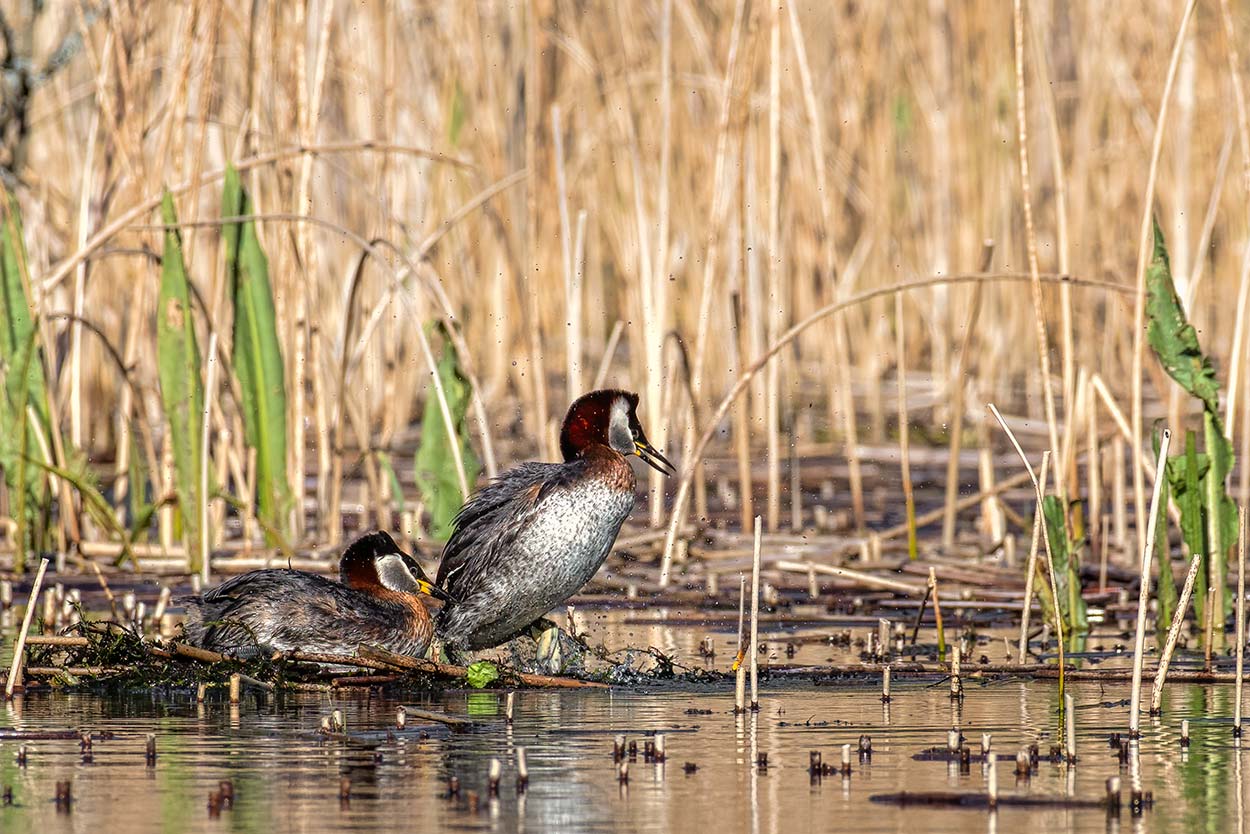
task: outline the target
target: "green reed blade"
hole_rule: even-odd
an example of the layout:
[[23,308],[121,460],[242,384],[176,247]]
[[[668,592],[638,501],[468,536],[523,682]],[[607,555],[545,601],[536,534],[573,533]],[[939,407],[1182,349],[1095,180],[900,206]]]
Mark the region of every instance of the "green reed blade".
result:
[[[226,272],[234,308],[232,363],[240,385],[246,442],[256,453],[257,515],[270,528],[287,536],[292,497],[287,471],[287,394],[267,259],[258,239],[254,220],[223,225],[226,250]],[[251,198],[243,188],[236,170],[231,165],[227,170],[223,187],[222,216],[226,218],[250,215],[254,210]]]
[[165,226],[161,281],[157,312],[157,360],[162,401],[170,432],[168,442],[172,444],[177,494],[183,533],[192,571],[200,570],[202,563],[200,527],[202,496],[198,487],[203,450],[201,444],[201,426],[204,398],[200,356],[191,313],[190,295],[173,197],[166,191],[162,203],[162,220]]

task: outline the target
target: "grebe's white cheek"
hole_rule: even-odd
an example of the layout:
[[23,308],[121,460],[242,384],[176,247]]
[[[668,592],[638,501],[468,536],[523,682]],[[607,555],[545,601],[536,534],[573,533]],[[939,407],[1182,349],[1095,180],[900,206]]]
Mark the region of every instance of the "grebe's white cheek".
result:
[[632,432],[630,426],[630,405],[627,399],[623,397],[618,397],[613,400],[610,412],[608,437],[610,446],[617,451],[627,455],[632,454],[636,451]]
[[417,590],[418,584],[417,580],[402,557],[396,554],[388,554],[377,558],[375,565],[380,583],[389,590],[405,592]]

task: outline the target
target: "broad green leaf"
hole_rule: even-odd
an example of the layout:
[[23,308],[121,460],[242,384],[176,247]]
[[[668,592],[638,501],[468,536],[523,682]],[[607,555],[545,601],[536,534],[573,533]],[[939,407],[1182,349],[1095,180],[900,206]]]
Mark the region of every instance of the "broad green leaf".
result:
[[[232,363],[239,382],[246,444],[256,450],[257,515],[272,529],[280,531],[286,536],[292,499],[287,472],[287,395],[284,376],[284,366],[277,331],[275,309],[266,256],[259,243],[254,221],[225,224],[222,232],[226,247],[226,272],[234,308]],[[245,216],[254,213],[251,197],[242,187],[236,170],[230,165],[226,171],[222,201],[223,218]]]
[[1063,622],[1065,633],[1088,630],[1086,606],[1080,592],[1079,565],[1077,547],[1068,537],[1063,505],[1058,497],[1051,495],[1043,498],[1043,515],[1051,550],[1052,562],[1059,598],[1059,609]]
[[[450,535],[453,521],[463,502],[454,458],[436,393],[431,389],[424,405],[420,443],[414,459],[414,473],[417,487],[430,514],[429,533],[434,540],[444,540]],[[437,369],[456,431],[467,483],[473,485],[482,467],[467,440],[466,415],[470,404],[471,390],[468,382],[460,371],[457,357],[451,342],[446,341]]]
[[191,571],[198,571],[201,565],[200,506],[205,497],[200,495],[199,481],[202,456],[201,426],[204,398],[200,357],[191,313],[190,294],[172,196],[166,191],[162,203],[162,219],[165,227],[162,273],[157,313],[157,360],[162,400],[169,429],[167,441],[172,447],[179,507]]
[[[0,228],[0,371],[3,375],[3,389],[0,398],[0,466],[11,492],[18,496],[16,502],[24,544],[16,553],[15,570],[23,571],[25,551],[43,540],[51,497],[46,487],[46,480],[38,468],[25,466],[25,459],[38,445],[35,438],[36,428],[47,438],[51,430],[48,414],[45,370],[27,290],[29,283],[26,254],[19,209],[15,196],[5,192],[3,224]],[[32,415],[38,422],[38,427],[28,424]]]
[[1211,362],[1202,354],[1195,329],[1187,320],[1172,279],[1164,237],[1156,219],[1154,226],[1154,255],[1146,275],[1147,293],[1148,341],[1167,373],[1189,393],[1203,401],[1206,411],[1218,412],[1218,383]]
[[496,665],[489,661],[477,661],[468,667],[466,676],[468,684],[473,688],[478,689],[484,688],[499,678],[500,674]]

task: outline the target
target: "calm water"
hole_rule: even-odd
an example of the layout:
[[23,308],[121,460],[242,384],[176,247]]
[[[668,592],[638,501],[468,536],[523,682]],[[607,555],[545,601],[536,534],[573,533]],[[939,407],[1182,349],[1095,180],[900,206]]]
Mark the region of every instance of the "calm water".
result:
[[[84,761],[77,739],[29,740],[26,767],[16,764],[18,741],[0,740],[0,787],[11,786],[15,805],[0,808],[0,830],[7,832],[130,831],[637,831],[780,832],[814,830],[905,832],[1078,831],[1241,832],[1247,754],[1231,745],[1232,686],[1169,686],[1162,720],[1143,719],[1142,766],[1145,788],[1154,792],[1157,806],[1135,820],[1126,806],[1117,820],[1100,809],[901,809],[867,801],[872,794],[924,790],[985,791],[985,774],[978,763],[966,775],[942,762],[916,762],[913,754],[945,743],[949,727],[958,725],[972,746],[988,731],[998,753],[1011,754],[1036,740],[1045,753],[1052,743],[1058,704],[1054,681],[967,682],[963,706],[953,705],[945,685],[898,681],[887,711],[874,684],[817,686],[773,680],[762,685],[759,714],[735,717],[729,684],[577,692],[519,691],[513,727],[503,721],[503,693],[458,691],[417,699],[355,693],[259,697],[248,689],[241,705],[229,706],[220,690],[198,706],[189,690],[108,695],[35,692],[5,707],[0,726],[30,731],[77,729],[114,735],[94,742],[92,761]],[[1081,761],[1074,769],[1044,762],[1031,781],[1017,784],[1012,762],[998,764],[1000,792],[1097,798],[1113,773],[1129,779],[1106,742],[1109,734],[1126,730],[1128,683],[1073,683]],[[737,613],[722,615],[655,607],[640,611],[583,612],[593,644],[657,648],[688,668],[726,668],[732,659]],[[867,622],[817,623],[817,611],[795,610],[783,633],[776,624],[761,629],[768,663],[852,662],[856,649],[835,648],[818,636],[850,629],[857,638],[868,634]],[[632,762],[628,786],[619,786],[612,756],[613,735],[624,734],[639,745],[654,732],[666,733],[668,763]],[[856,744],[861,733],[871,735],[874,753],[847,781],[836,775],[813,784],[807,772],[810,750],[821,750],[827,763],[838,763],[842,743]],[[473,729],[460,735],[410,718],[407,731],[391,733],[400,703],[473,718]],[[234,781],[235,806],[210,819],[207,798],[223,778]],[[351,741],[325,739],[316,733],[323,715],[342,709]],[[515,749],[520,745],[528,753],[530,788],[522,798],[515,793]],[[487,799],[487,773],[492,756],[505,763],[500,798]],[[985,633],[973,654],[1003,660],[1001,634]],[[52,798],[62,780],[71,780],[74,799],[70,813],[59,812]],[[1187,753],[1179,747],[1180,720],[1191,717],[1193,744]],[[145,765],[144,744],[148,732],[157,733],[158,762]],[[711,662],[699,658],[699,643],[710,635],[717,653]],[[461,800],[443,798],[452,775],[461,779]],[[482,794],[476,814],[466,806],[469,790]],[[351,800],[339,801],[342,778],[351,780]],[[754,766],[766,752],[767,770]]]
[[[503,695],[493,692],[456,692],[426,701],[304,695],[258,701],[249,694],[237,708],[215,699],[198,706],[188,692],[114,696],[33,694],[7,708],[3,724],[29,730],[78,727],[115,736],[94,742],[93,761],[84,763],[77,739],[29,741],[26,767],[15,764],[16,741],[0,742],[0,783],[13,788],[15,806],[0,809],[3,831],[385,831],[444,830],[773,832],[807,830],[976,832],[985,831],[1240,831],[1246,753],[1231,747],[1229,725],[1195,721],[1190,752],[1180,752],[1177,729],[1180,717],[1230,713],[1230,687],[1172,687],[1163,724],[1147,725],[1143,742],[1142,773],[1157,803],[1142,819],[1109,820],[1102,810],[970,809],[900,809],[867,802],[873,793],[907,790],[985,790],[980,764],[963,776],[946,764],[912,761],[914,752],[943,742],[954,721],[974,745],[982,732],[993,732],[995,749],[1006,753],[1038,738],[1047,750],[1056,702],[1051,684],[1014,682],[969,688],[962,709],[955,710],[943,688],[900,684],[887,713],[874,690],[837,687],[764,687],[759,714],[735,718],[729,691],[518,692],[514,727],[502,721]],[[999,764],[1000,791],[1097,797],[1107,776],[1123,772],[1106,743],[1107,734],[1127,726],[1127,708],[1117,705],[1124,688],[1075,685],[1081,762],[1075,769],[1043,763],[1030,783],[1017,785],[1009,762]],[[655,730],[667,733],[668,764],[633,763],[626,788],[619,787],[611,753],[614,733],[639,741]],[[413,720],[404,733],[387,737],[399,703],[418,704],[476,719],[474,730],[456,736],[434,726],[422,740]],[[822,749],[826,761],[837,762],[841,743],[855,743],[862,732],[872,735],[874,753],[870,764],[857,764],[849,781],[836,776],[812,785],[806,772],[809,750]],[[352,741],[324,740],[315,734],[321,715],[342,709]],[[235,806],[210,820],[206,799],[221,779],[234,780]],[[443,798],[450,775],[483,795],[479,812]],[[519,745],[527,749],[531,784],[523,798],[515,794],[514,748]],[[485,798],[489,758],[505,761],[501,797]],[[73,780],[73,811],[60,814],[52,800],[57,780]],[[145,765],[144,738],[149,731],[159,735],[156,766]],[[350,778],[353,793],[346,804],[337,797],[341,778]],[[753,767],[759,753],[768,753],[767,771]],[[698,763],[697,773],[684,774],[684,762]]]

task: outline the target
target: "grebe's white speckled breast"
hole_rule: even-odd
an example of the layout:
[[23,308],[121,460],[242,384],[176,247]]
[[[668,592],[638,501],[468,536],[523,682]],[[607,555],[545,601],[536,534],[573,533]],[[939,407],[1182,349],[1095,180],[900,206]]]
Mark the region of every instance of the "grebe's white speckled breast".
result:
[[507,640],[577,592],[596,574],[608,555],[622,525],[635,504],[634,475],[624,458],[614,464],[629,472],[616,471],[611,478],[589,477],[550,489],[543,496],[514,543],[510,557],[496,561],[491,570],[474,588],[472,596],[449,609],[440,630],[447,642],[471,649],[490,647]]

